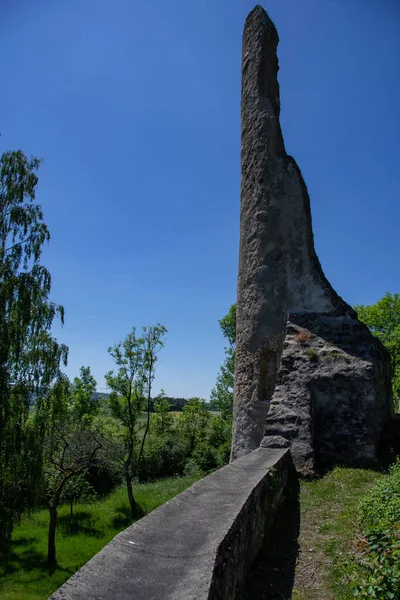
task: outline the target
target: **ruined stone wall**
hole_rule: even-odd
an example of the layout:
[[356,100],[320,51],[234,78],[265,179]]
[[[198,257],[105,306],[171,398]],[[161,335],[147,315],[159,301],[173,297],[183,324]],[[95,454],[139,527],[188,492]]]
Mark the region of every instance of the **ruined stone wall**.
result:
[[[358,321],[355,311],[340,298],[326,279],[314,249],[309,196],[299,168],[293,158],[287,155],[279,122],[280,110],[277,49],[278,37],[275,27],[262,7],[258,6],[247,17],[243,37],[242,80],[241,197],[239,266],[237,308],[236,368],[232,459],[257,448],[264,436],[276,437],[269,412],[270,404],[288,404],[287,419],[295,420],[296,411],[305,415],[303,406],[307,405],[309,425],[305,419],[302,428],[311,454],[315,453],[315,441],[321,456],[329,450],[328,433],[324,436],[320,431],[335,412],[336,425],[342,427],[346,419],[340,419],[339,414],[346,415],[339,406],[347,404],[349,413],[352,417],[347,425],[348,434],[365,448],[353,452],[353,458],[374,455],[381,429],[390,412],[390,386],[388,382],[388,357],[383,348]],[[301,321],[308,316],[309,330],[341,348],[344,325],[348,327],[355,346],[345,351],[350,358],[354,353],[353,369],[342,370],[342,383],[338,384],[336,369],[327,370],[327,361],[318,377],[304,370],[285,348],[292,347],[287,325]],[[282,370],[289,361],[300,372],[282,385]],[[363,443],[357,433],[361,419],[367,440]],[[361,326],[365,339],[362,345],[356,334]],[[312,458],[310,469],[315,468]],[[361,380],[370,382],[360,385]],[[277,380],[280,387],[275,390]]]
[[236,593],[249,574],[250,568],[265,538],[272,533],[271,527],[283,498],[297,493],[297,477],[290,454],[287,450],[259,449],[208,476],[122,532],[51,596],[51,600],[129,600],[234,600]]

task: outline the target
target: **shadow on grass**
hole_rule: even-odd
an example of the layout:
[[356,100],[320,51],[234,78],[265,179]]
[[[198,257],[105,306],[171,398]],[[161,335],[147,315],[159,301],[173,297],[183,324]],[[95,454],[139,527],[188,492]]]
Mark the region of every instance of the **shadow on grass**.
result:
[[133,519],[131,513],[129,506],[122,504],[117,506],[115,510],[115,515],[112,521],[112,525],[113,527],[121,530],[129,526],[137,520],[144,516],[146,513],[138,505],[137,508],[136,513]]
[[266,535],[264,543],[254,564],[242,590],[236,595],[236,600],[291,600],[294,583],[295,570],[299,552],[300,514],[299,491],[299,485],[297,481],[286,496],[276,514],[274,523]]
[[[0,574],[3,576],[10,575],[16,572],[39,570],[38,576],[34,578],[30,578],[30,582],[42,579],[44,575],[48,575],[50,571],[46,558],[43,553],[36,550],[37,538],[35,537],[18,538],[13,541],[9,552],[6,557],[2,558],[0,562]],[[69,569],[60,568],[56,570],[63,571],[69,575],[73,575],[74,571]]]
[[93,523],[94,522],[93,515],[87,511],[80,511],[75,513],[71,519],[70,515],[64,515],[59,517],[57,523],[57,527],[60,533],[64,536],[73,536],[83,534],[91,537],[100,538],[105,534],[101,529],[95,527]]

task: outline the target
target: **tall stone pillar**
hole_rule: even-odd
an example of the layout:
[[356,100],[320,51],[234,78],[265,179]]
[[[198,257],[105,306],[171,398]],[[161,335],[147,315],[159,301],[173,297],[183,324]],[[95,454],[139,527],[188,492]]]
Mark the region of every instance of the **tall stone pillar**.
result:
[[[281,367],[282,358],[288,335],[288,322],[293,323],[307,315],[308,332],[322,315],[335,319],[340,318],[339,330],[345,320],[346,327],[359,326],[368,338],[367,328],[358,322],[355,311],[338,296],[325,277],[314,249],[309,196],[299,168],[293,158],[287,155],[279,122],[280,104],[277,49],[278,35],[274,25],[263,8],[259,5],[249,14],[244,28],[242,53],[241,148],[241,195],[239,268],[237,302],[237,328],[232,459],[242,456],[259,446],[266,431],[266,423]],[[307,433],[311,447],[314,434],[312,422]],[[380,411],[386,414],[390,401],[386,398],[381,402],[387,407]],[[282,437],[275,430],[271,437]],[[321,333],[320,323],[316,329]],[[385,351],[380,348],[387,361]]]

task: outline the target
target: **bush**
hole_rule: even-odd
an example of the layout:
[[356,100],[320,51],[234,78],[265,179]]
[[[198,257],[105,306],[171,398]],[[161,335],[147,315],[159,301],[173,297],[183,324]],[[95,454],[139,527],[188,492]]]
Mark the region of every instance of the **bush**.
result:
[[198,467],[200,471],[204,473],[208,473],[216,469],[221,466],[220,456],[217,449],[212,446],[206,442],[199,442],[196,446],[192,454],[192,459]]
[[95,459],[85,476],[85,478],[97,496],[104,497],[119,486],[120,486],[123,480],[122,472],[118,465],[111,461],[99,460]]
[[354,587],[354,596],[362,598],[391,599],[391,600],[400,598],[400,460],[391,468],[389,474],[380,480],[374,487],[361,501],[359,507],[359,517],[363,535],[361,541],[355,569],[351,572],[350,578]]
[[140,482],[150,481],[155,479],[169,477],[183,474],[185,469],[186,462],[189,455],[189,446],[187,440],[182,437],[176,436],[168,436],[162,437],[158,437],[150,438],[149,442],[145,446],[143,458],[138,470],[138,478]]
[[398,460],[391,468],[388,476],[382,478],[362,500],[359,506],[359,515],[361,523],[367,526],[376,525],[382,525],[382,527],[391,522],[395,523],[400,520],[400,460]]

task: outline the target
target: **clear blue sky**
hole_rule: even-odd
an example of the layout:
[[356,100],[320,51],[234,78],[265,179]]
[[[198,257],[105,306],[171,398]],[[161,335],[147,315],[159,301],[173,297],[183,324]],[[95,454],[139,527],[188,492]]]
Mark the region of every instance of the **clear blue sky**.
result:
[[[52,238],[43,258],[53,277],[52,299],[66,306],[66,327],[55,330],[58,338],[70,346],[69,375],[73,378],[81,365],[90,365],[102,389],[104,373],[112,367],[106,348],[124,337],[133,325],[162,323],[170,330],[157,375],[155,391],[163,387],[168,395],[208,397],[223,358],[223,341],[217,322],[235,300],[239,227],[241,35],[245,17],[255,4],[250,0],[113,0],[17,0],[0,0],[0,41],[2,84],[0,99],[0,150],[18,148],[44,159],[37,198],[42,205]],[[325,272],[337,291],[350,303],[373,303],[387,291],[399,292],[400,162],[400,1],[393,0],[268,0],[265,5],[278,30],[283,131],[287,149],[302,169],[311,197],[316,248]]]

